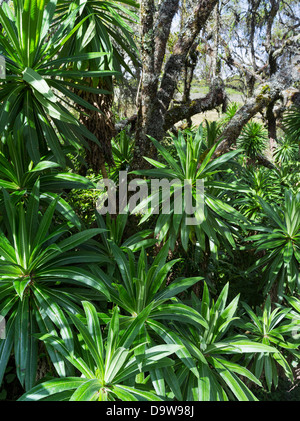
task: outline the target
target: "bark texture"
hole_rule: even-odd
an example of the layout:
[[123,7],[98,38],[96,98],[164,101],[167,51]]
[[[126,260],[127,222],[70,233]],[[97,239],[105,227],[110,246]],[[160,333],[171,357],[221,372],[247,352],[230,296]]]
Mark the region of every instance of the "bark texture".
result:
[[174,0],[170,1],[166,0],[162,3],[158,13],[158,17],[155,23],[154,34],[155,32],[155,74],[159,75],[161,71],[165,55],[166,48],[170,33],[172,22],[175,15],[178,10],[179,4],[179,0]]
[[202,29],[215,5],[217,0],[203,0],[197,2],[180,35],[176,44],[175,44],[173,53],[166,64],[160,87],[157,96],[157,105],[154,109],[151,118],[153,123],[150,128],[153,137],[159,140],[161,140],[164,134],[163,125],[164,127],[164,119],[174,95],[187,55],[201,29]]
[[186,59],[184,67],[184,74],[183,78],[184,86],[183,93],[182,102],[186,102],[190,101],[190,96],[194,74],[195,69],[197,64],[199,55],[199,51],[197,49],[198,45],[197,41],[195,41]]
[[[86,150],[86,159],[87,167],[92,169],[96,173],[101,172],[104,178],[107,178],[105,163],[109,165],[113,165],[113,161],[111,145],[111,140],[115,133],[115,127],[112,109],[113,95],[100,95],[85,91],[78,91],[77,94],[90,104],[94,106],[98,111],[96,111],[80,107],[80,122],[99,140],[100,146],[91,140],[87,139],[86,140],[90,148]],[[103,82],[100,82],[99,89],[104,89]]]
[[189,100],[180,104],[174,106],[166,113],[163,127],[165,131],[169,130],[175,123],[181,120],[191,118],[193,115],[211,110],[221,105],[226,107],[227,99],[224,84],[221,78],[215,78],[212,82],[209,92],[205,97],[193,100]]
[[[267,21],[266,34],[266,41],[265,45],[266,51],[268,55],[268,61],[269,75],[270,77],[276,73],[277,69],[277,60],[274,56],[274,48],[272,45],[272,30],[275,18],[279,10],[279,1],[275,0],[271,0],[270,4],[271,6],[268,17]],[[276,100],[269,103],[267,107],[266,112],[267,125],[268,133],[270,148],[272,155],[273,155],[275,149],[277,136],[277,129],[276,118],[274,114],[274,108]]]
[[153,0],[141,0],[141,23],[142,29],[141,34],[142,50],[143,72],[140,94],[139,112],[137,121],[136,142],[133,169],[146,168],[146,163],[142,156],[152,156],[156,153],[152,148],[152,144],[146,135],[150,135],[160,142],[165,134],[165,118],[175,94],[178,82],[184,68],[188,54],[197,36],[207,20],[218,0],[198,0],[180,33],[171,55],[167,61],[161,75],[162,66],[166,51],[166,46],[173,18],[178,10],[179,0],[166,0],[162,2],[158,15],[158,21],[154,22],[155,11]]
[[[137,119],[136,128],[136,136],[135,155],[133,169],[139,168],[141,162],[144,162],[143,157],[146,153],[147,149],[151,149],[150,155],[153,155],[154,151],[153,145],[149,141],[147,138],[148,130],[148,121],[150,120],[155,102],[158,82],[158,76],[155,72],[155,43],[159,41],[155,39],[154,26],[155,8],[155,4],[154,0],[141,0],[141,54],[143,66]],[[158,61],[161,57],[157,57]]]
[[258,113],[280,98],[284,97],[284,92],[296,82],[300,82],[300,65],[293,67],[289,66],[279,71],[268,80],[259,86],[255,92],[254,96],[247,101],[238,111],[225,128],[221,136],[223,140],[221,141],[214,154],[213,157],[217,157],[230,150],[231,146],[235,145],[236,141],[240,134],[245,124]]

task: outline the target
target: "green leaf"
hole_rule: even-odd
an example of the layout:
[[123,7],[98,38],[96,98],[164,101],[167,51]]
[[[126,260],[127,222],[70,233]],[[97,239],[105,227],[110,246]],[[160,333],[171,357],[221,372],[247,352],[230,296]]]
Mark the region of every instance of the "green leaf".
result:
[[134,341],[141,329],[147,321],[150,314],[154,303],[152,302],[146,307],[135,317],[134,317],[132,322],[123,334],[122,337],[119,342],[119,346],[123,346],[125,348],[129,348]]
[[58,246],[62,252],[66,252],[77,247],[82,244],[86,242],[93,237],[101,233],[102,233],[107,230],[96,228],[91,228],[75,234],[74,234],[68,238],[65,239],[56,244],[58,245]]
[[147,324],[168,344],[174,344],[184,346],[176,352],[177,355],[182,361],[193,373],[198,379],[199,373],[196,366],[194,361],[191,355],[187,349],[184,345],[179,336],[173,332],[173,331],[166,327],[164,325],[153,320],[148,320]]
[[70,398],[70,401],[91,401],[95,395],[97,395],[101,387],[99,380],[95,379],[90,379],[80,385],[72,395]]
[[0,362],[1,360],[0,369],[0,385],[2,384],[3,378],[5,374],[7,364],[11,355],[11,353],[13,346],[15,335],[16,317],[16,313],[14,312],[9,319],[6,325],[5,336],[6,334],[5,340],[0,339]]
[[21,384],[24,385],[25,379],[25,375],[27,367],[27,357],[29,350],[29,310],[29,300],[27,296],[24,300],[20,301],[18,307],[16,317],[14,346],[15,356],[17,371],[17,375]]
[[115,350],[112,356],[109,361],[106,365],[105,369],[104,380],[106,384],[110,384],[113,383],[115,377],[121,370],[125,363],[127,359],[129,354],[128,350],[122,347],[120,347]]
[[185,291],[190,287],[196,283],[203,280],[205,278],[201,277],[192,277],[190,278],[179,278],[174,281],[167,287],[162,291],[157,294],[156,293],[155,299],[158,301],[168,299],[173,297],[180,293],[180,292]]
[[128,392],[135,397],[138,401],[142,400],[151,401],[162,401],[164,400],[153,393],[137,389],[129,386],[121,385],[117,385],[111,390],[116,392],[119,390],[123,391]]
[[103,280],[96,277],[86,270],[80,268],[66,267],[67,268],[46,269],[48,270],[39,272],[39,277],[44,281],[49,281],[53,282],[53,280],[58,281],[64,281],[71,284],[77,284],[83,286],[89,286],[94,289],[98,291],[102,294],[108,299],[110,299],[110,295],[106,285]]
[[39,200],[40,183],[38,179],[32,189],[28,202],[26,214],[26,222],[28,235],[29,239],[29,243],[33,242],[37,231],[38,225]]
[[91,336],[92,336],[93,340],[95,343],[97,348],[97,352],[100,357],[103,361],[104,350],[103,345],[102,334],[98,316],[95,308],[91,303],[87,301],[83,301],[82,303],[87,319],[87,327]]
[[59,199],[59,197],[56,197],[50,204],[44,214],[39,224],[39,227],[37,232],[35,238],[33,245],[34,248],[40,246],[43,242],[47,234],[52,222],[53,215]]
[[36,386],[26,393],[21,396],[17,401],[37,401],[54,394],[60,393],[67,390],[77,389],[79,386],[87,381],[85,378],[73,377],[69,377],[71,378],[66,378],[54,379],[44,382]]
[[10,20],[7,17],[4,12],[2,8],[0,8],[0,22],[3,27],[8,35],[13,45],[15,51],[18,53],[19,57],[23,56],[22,55],[22,52],[20,48],[20,42],[14,30],[14,26],[12,25]]
[[13,281],[13,283],[15,290],[22,301],[24,293],[27,287],[30,283],[31,282],[31,278],[28,276],[26,276],[25,279],[20,278],[17,280]]
[[201,325],[208,329],[208,325],[205,319],[195,310],[191,307],[180,303],[165,304],[160,305],[154,309],[151,313],[151,318],[155,320],[160,320],[158,319],[167,320],[176,320],[185,323],[190,323],[196,326]]
[[215,358],[211,358],[212,363],[214,367],[215,367],[219,374],[239,401],[256,401],[258,400],[253,394],[238,377],[233,373],[228,370],[221,362],[221,361]]
[[66,317],[62,310],[50,296],[49,296],[44,288],[38,287],[35,285],[34,289],[34,293],[40,306],[42,306],[44,310],[48,316],[56,326],[60,329],[60,333],[65,343],[66,348],[71,352],[75,351],[74,350],[74,344],[72,331],[70,327]]
[[27,356],[27,360],[25,374],[25,390],[27,391],[31,389],[35,385],[36,381],[36,377],[38,362],[38,342],[35,336],[34,336],[37,332],[37,324],[35,318],[34,310],[31,310],[29,314],[28,337],[29,335],[28,342],[29,340],[28,348],[29,350]]
[[294,248],[293,250],[293,245],[292,241],[288,241],[284,248],[283,259],[285,264],[289,264],[293,256]]
[[83,339],[86,344],[89,351],[95,362],[97,366],[99,371],[102,372],[103,370],[103,358],[101,354],[99,354],[97,346],[91,335],[89,331],[83,323],[76,317],[72,314],[70,312],[69,316],[81,334]]
[[30,68],[26,68],[23,72],[23,79],[28,83],[38,92],[48,100],[54,103],[56,102],[56,97],[50,88],[45,79],[43,79],[41,75]]

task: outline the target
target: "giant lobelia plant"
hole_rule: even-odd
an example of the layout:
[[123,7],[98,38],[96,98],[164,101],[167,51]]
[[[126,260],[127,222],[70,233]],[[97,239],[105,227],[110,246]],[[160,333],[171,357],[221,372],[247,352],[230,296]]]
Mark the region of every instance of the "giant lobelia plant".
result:
[[148,348],[145,352],[135,355],[134,350],[141,345],[136,339],[151,309],[151,305],[134,318],[131,324],[124,328],[121,323],[121,318],[118,307],[114,307],[111,317],[103,334],[99,317],[95,308],[91,303],[84,301],[85,320],[81,320],[77,317],[70,314],[72,320],[82,338],[81,342],[74,353],[70,352],[63,340],[59,336],[48,334],[40,338],[55,348],[59,354],[71,363],[79,372],[80,376],[57,378],[46,381],[36,386],[22,396],[19,400],[24,401],[47,400],[91,401],[137,401],[141,400],[162,401],[162,397],[156,395],[153,386],[149,388],[135,383],[136,375],[146,372],[154,368],[164,367],[175,364],[169,356],[179,349],[181,345],[159,345]]
[[292,368],[289,363],[287,357],[288,354],[293,355],[298,345],[293,344],[290,340],[291,333],[296,326],[292,323],[287,323],[288,315],[290,308],[277,307],[272,308],[270,296],[268,295],[265,303],[262,308],[257,307],[254,312],[247,303],[243,303],[246,313],[241,322],[242,328],[253,341],[264,344],[273,346],[280,352],[274,353],[265,353],[253,355],[249,355],[246,360],[249,365],[251,370],[258,379],[264,379],[268,389],[270,392],[272,385],[276,388],[278,385],[279,375],[278,371],[279,366],[292,383],[293,377]]
[[173,376],[173,389],[181,392],[176,399],[191,401],[226,401],[230,400],[251,401],[258,400],[247,385],[248,380],[260,386],[260,382],[243,363],[233,358],[245,354],[253,355],[264,353],[273,353],[277,351],[274,347],[249,340],[247,336],[238,334],[234,329],[237,315],[239,296],[235,297],[231,302],[227,303],[229,284],[226,284],[216,300],[211,299],[207,285],[205,282],[201,299],[193,295],[192,307],[207,323],[197,323],[187,324],[154,320],[148,321],[149,326],[168,344],[181,344],[183,348],[175,352],[182,363],[170,368],[169,376]]
[[[206,148],[202,125],[201,124],[195,135],[185,138],[180,131],[178,136],[170,135],[177,152],[177,158],[173,157],[168,150],[153,138],[151,139],[163,159],[159,162],[149,158],[143,158],[156,168],[148,170],[134,171],[134,174],[145,176],[161,180],[166,180],[170,182],[170,191],[158,189],[151,190],[151,194],[132,211],[145,213],[141,219],[141,223],[148,220],[153,214],[155,207],[152,203],[158,203],[159,213],[156,222],[154,233],[159,242],[169,239],[171,248],[173,250],[176,242],[179,238],[183,247],[186,251],[190,243],[198,245],[203,251],[207,251],[207,242],[211,249],[216,249],[222,243],[230,250],[235,246],[234,237],[237,226],[246,219],[230,205],[227,200],[222,198],[222,191],[243,191],[242,187],[233,182],[229,183],[217,176],[226,170],[226,165],[241,152],[238,150],[232,151],[214,159],[211,158],[218,144],[214,144],[210,149]],[[185,183],[188,183],[188,189],[193,201],[197,202],[194,210],[185,204]],[[197,223],[189,225],[186,221],[190,217],[196,218]],[[164,211],[163,206],[170,198],[170,209]],[[201,183],[205,188],[201,192]]]
[[117,264],[118,272],[116,271],[113,277],[103,273],[102,269],[97,266],[92,269],[96,276],[104,279],[112,301],[124,310],[126,316],[130,319],[140,313],[151,304],[152,308],[148,318],[159,319],[177,320],[183,322],[192,322],[194,318],[198,323],[206,325],[205,320],[189,306],[177,302],[176,297],[180,293],[185,291],[197,282],[203,279],[202,277],[194,277],[188,278],[176,277],[171,283],[167,284],[167,279],[171,272],[172,267],[182,259],[175,259],[167,261],[169,250],[169,243],[167,242],[153,259],[148,258],[146,251],[142,248],[137,260],[132,250],[124,248],[126,252],[120,248],[115,244],[111,243],[111,249]]
[[[87,17],[75,24],[77,10],[74,10],[64,18],[54,23],[53,18],[56,11],[56,0],[14,0],[12,9],[5,2],[0,10],[0,23],[3,29],[0,35],[0,54],[5,57],[6,67],[6,78],[1,81],[0,88],[0,100],[1,104],[0,119],[0,136],[4,138],[8,130],[13,127],[15,120],[20,119],[25,126],[24,139],[29,154],[34,164],[38,163],[41,157],[51,150],[59,164],[64,167],[66,163],[63,147],[69,146],[78,151],[86,144],[86,138],[98,143],[97,139],[82,125],[77,120],[75,112],[71,112],[72,103],[79,103],[89,109],[96,109],[69,89],[75,82],[78,89],[86,89],[84,79],[88,77],[111,75],[111,71],[81,71],[68,68],[67,64],[101,57],[107,53],[99,52],[79,53],[75,55],[60,57],[61,50],[66,43],[77,31]],[[86,87],[92,89],[99,94],[102,90]]]
[[[9,134],[6,138],[0,156],[0,188],[4,188],[10,194],[14,203],[29,196],[34,187],[37,182],[39,183],[40,198],[41,204],[46,205],[50,203],[54,198],[58,198],[56,212],[66,219],[77,228],[81,229],[82,223],[68,202],[61,196],[65,189],[91,189],[95,188],[94,183],[84,177],[74,173],[69,172],[67,173],[63,172],[52,153],[44,157],[35,165],[26,152],[26,146],[24,143],[23,130],[21,129]],[[0,195],[0,206],[1,212],[4,205],[3,195]]]
[[0,187],[4,188],[10,193],[25,191],[29,194],[38,178],[40,181],[40,190],[45,193],[56,192],[61,192],[65,189],[94,189],[96,185],[86,178],[75,173],[69,172],[62,172],[62,169],[55,159],[54,155],[50,152],[45,156],[43,156],[35,165],[27,153],[24,132],[24,125],[19,130],[15,130],[7,135],[4,143],[0,152]]
[[259,269],[262,269],[262,286],[265,294],[269,293],[274,284],[276,287],[278,298],[282,299],[284,293],[291,294],[299,290],[300,238],[300,193],[294,194],[290,191],[286,190],[282,207],[275,205],[271,206],[262,199],[260,201],[265,216],[269,226],[258,225],[260,226],[251,225],[251,229],[260,233],[248,237],[247,241],[253,241],[249,247],[253,248],[256,252],[265,251],[264,255],[256,260],[255,264],[249,269],[249,272]]
[[[95,229],[84,230],[70,235],[70,223],[53,224],[53,218],[59,196],[53,200],[45,211],[40,211],[39,184],[37,181],[25,206],[23,199],[15,203],[5,190],[3,191],[5,206],[4,218],[0,232],[0,293],[1,315],[7,319],[7,330],[6,339],[0,342],[0,382],[2,381],[6,365],[13,351],[16,365],[16,372],[22,386],[28,389],[35,384],[38,354],[37,333],[55,333],[59,331],[67,348],[72,352],[74,348],[73,334],[66,311],[76,314],[81,312],[81,302],[84,296],[84,291],[92,290],[105,300],[109,299],[109,292],[102,280],[96,277],[82,266],[90,262],[100,262],[106,258],[99,253],[94,253],[84,249],[82,245],[103,230]],[[68,368],[65,363],[56,353],[52,347],[47,345],[47,352],[58,374],[63,376],[69,373]]]
[[[78,108],[80,120],[91,133],[99,139],[100,145],[87,138],[88,147],[86,153],[86,163],[97,173],[101,170],[103,177],[107,179],[105,161],[111,166],[114,165],[111,142],[115,132],[114,114],[112,110],[113,100],[114,82],[111,71],[118,71],[118,77],[122,77],[122,71],[132,73],[132,64],[137,68],[139,64],[137,47],[134,42],[134,32],[131,24],[137,24],[138,19],[135,13],[138,3],[132,0],[111,1],[87,0],[58,0],[58,20],[63,16],[68,16],[71,11],[77,10],[75,24],[83,23],[77,32],[71,36],[60,53],[65,57],[97,51],[104,54],[91,60],[84,60],[71,64],[73,69],[88,73],[86,81],[90,88],[84,90],[73,84],[74,93],[81,97],[84,101],[78,104]],[[104,72],[97,77],[89,78],[89,72],[100,71]],[[100,88],[104,93],[99,95],[98,90],[93,88]],[[87,108],[83,103],[92,105]]]

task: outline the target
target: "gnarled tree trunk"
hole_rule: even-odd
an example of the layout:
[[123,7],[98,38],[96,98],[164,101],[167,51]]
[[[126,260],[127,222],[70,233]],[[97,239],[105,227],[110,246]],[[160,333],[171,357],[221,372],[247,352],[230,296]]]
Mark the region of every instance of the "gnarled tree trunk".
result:
[[253,97],[249,99],[237,112],[225,128],[221,135],[222,140],[216,149],[213,155],[213,158],[221,155],[229,151],[235,144],[245,124],[258,113],[280,98],[284,96],[284,91],[286,90],[296,82],[299,82],[300,78],[300,65],[295,66],[289,66],[277,72],[272,77],[257,88]]
[[[81,107],[79,108],[80,114],[80,122],[99,140],[100,146],[88,138],[86,140],[90,148],[86,150],[86,157],[85,157],[87,168],[91,168],[97,175],[101,171],[103,178],[107,178],[107,172],[104,164],[113,165],[113,161],[111,144],[111,140],[115,134],[115,129],[114,116],[112,111],[113,95],[107,94],[97,94],[85,91],[78,91],[77,94],[99,111],[92,110]],[[98,88],[101,89],[106,89],[105,82],[101,81],[100,80]]]
[[173,98],[189,52],[197,36],[209,17],[218,0],[198,0],[179,35],[170,58],[166,61],[162,76],[161,74],[163,61],[173,19],[178,9],[179,0],[164,0],[161,4],[156,23],[154,19],[155,13],[155,5],[154,0],[141,0],[141,23],[142,31],[141,36],[143,71],[141,84],[139,113],[137,122],[136,141],[133,169],[141,169],[146,167],[146,162],[142,156],[152,157],[155,152],[147,134],[160,141],[164,138],[165,130],[165,118]]

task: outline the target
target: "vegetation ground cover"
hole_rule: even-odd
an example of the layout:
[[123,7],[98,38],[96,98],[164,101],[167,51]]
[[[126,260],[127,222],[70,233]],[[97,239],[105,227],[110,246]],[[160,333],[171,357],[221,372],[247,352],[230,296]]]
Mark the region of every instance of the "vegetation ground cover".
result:
[[[242,6],[232,1],[178,1],[30,0],[0,1],[0,54],[6,66],[0,69],[0,397],[1,401],[158,401],[162,402],[237,401],[299,401],[299,383],[300,285],[300,130],[298,42],[296,1],[247,1]],[[109,179],[121,198],[121,175],[126,172],[129,181],[138,179],[150,187],[152,180],[189,182],[193,203],[197,202],[198,184],[204,185],[201,206],[189,211],[183,191],[171,186],[167,196],[169,211],[162,212],[166,198],[160,190],[141,198],[133,212],[98,213],[97,204],[105,193],[98,184]],[[157,200],[157,213],[151,208],[154,195]],[[186,223],[191,215],[197,219],[197,224]],[[240,42],[242,34],[248,40],[247,46]]]

